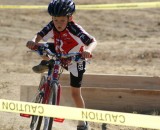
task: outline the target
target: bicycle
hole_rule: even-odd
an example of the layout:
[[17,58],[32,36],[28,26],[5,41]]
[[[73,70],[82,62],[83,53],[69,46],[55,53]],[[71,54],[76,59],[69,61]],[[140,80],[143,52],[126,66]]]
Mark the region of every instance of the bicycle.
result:
[[[63,72],[61,68],[66,66],[67,65],[71,62],[82,62],[86,59],[81,58],[81,54],[76,52],[77,53],[62,54],[52,53],[48,48],[48,44],[44,44],[43,46],[35,47],[38,49],[35,49],[37,53],[38,52],[39,55],[43,55],[45,52],[51,58],[48,62],[48,74],[43,76],[42,76],[38,89],[38,93],[35,97],[34,102],[37,103],[47,104],[54,105],[59,105],[60,100],[61,86],[59,82],[59,78],[61,73]],[[30,127],[31,130],[40,130],[42,123],[43,118],[44,120],[43,130],[51,130],[52,128],[53,121],[59,122],[63,122],[64,120],[65,119],[49,117],[45,117],[33,115],[23,114],[19,114],[23,117],[28,117],[32,116]]]

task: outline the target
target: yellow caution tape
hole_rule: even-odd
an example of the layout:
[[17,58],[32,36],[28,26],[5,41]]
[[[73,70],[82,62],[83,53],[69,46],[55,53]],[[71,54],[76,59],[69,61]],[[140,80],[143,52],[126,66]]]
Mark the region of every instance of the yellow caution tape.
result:
[[47,6],[43,5],[0,5],[0,9],[47,9]]
[[160,116],[145,115],[139,114],[124,113],[120,112],[105,111],[89,109],[85,109],[69,107],[59,106],[52,105],[40,104],[25,102],[8,100],[0,99],[0,111],[17,113],[21,113],[35,115],[51,117],[63,118],[67,119],[76,120],[83,120],[92,122],[107,123],[117,125],[121,125],[138,127],[156,129],[160,129]]
[[[128,3],[112,4],[102,4],[86,5],[78,5],[77,4],[76,9],[81,10],[115,10],[130,9],[136,9],[151,8],[159,8],[160,6],[160,2],[141,2],[137,3]],[[47,6],[43,5],[0,5],[0,9],[47,9]]]
[[159,8],[160,6],[160,2],[141,2],[137,3],[129,3],[113,4],[107,4],[91,5],[81,5],[77,6],[77,9],[86,10],[115,10],[130,9],[139,9],[143,8],[141,9],[146,8]]

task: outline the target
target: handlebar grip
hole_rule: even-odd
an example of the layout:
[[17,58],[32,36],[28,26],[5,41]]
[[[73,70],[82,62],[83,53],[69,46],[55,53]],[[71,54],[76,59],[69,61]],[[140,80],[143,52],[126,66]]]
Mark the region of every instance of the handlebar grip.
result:
[[36,51],[39,55],[43,55],[43,49],[41,45],[36,45],[30,50]]

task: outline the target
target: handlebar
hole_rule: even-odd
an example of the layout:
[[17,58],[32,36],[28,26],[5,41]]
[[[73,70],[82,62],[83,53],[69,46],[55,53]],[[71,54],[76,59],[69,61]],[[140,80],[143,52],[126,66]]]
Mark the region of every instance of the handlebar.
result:
[[43,55],[45,53],[50,56],[53,57],[57,58],[58,59],[62,59],[67,58],[65,59],[70,58],[72,58],[72,60],[77,61],[79,61],[81,58],[81,62],[82,61],[86,60],[83,58],[82,57],[81,53],[77,52],[74,52],[66,54],[55,53],[51,52],[50,48],[49,50],[49,45],[48,44],[44,44],[41,46],[36,45],[32,50],[36,51],[36,53],[37,51],[39,55]]
[[[49,45],[48,44],[45,44],[41,45],[35,45],[35,47],[31,49],[34,51],[35,51],[40,55],[44,55],[44,53],[49,56],[53,58],[53,57],[60,60],[63,59],[69,59],[74,62],[78,62],[76,63],[80,62],[85,61],[89,63],[90,65],[90,60],[82,57],[82,54],[79,52],[74,52],[66,54],[55,53],[51,52],[50,48],[49,50]],[[92,55],[90,55],[90,58],[92,58]]]

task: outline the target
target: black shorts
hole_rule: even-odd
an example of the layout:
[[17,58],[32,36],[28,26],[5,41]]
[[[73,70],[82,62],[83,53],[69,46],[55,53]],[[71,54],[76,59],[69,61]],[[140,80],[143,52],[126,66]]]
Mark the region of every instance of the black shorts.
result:
[[[85,61],[81,64],[77,63],[77,65],[78,77],[74,76],[70,71],[70,85],[73,87],[80,88],[82,84],[83,76],[83,75],[85,71],[85,66],[86,62]],[[80,65],[80,69],[79,67]]]

